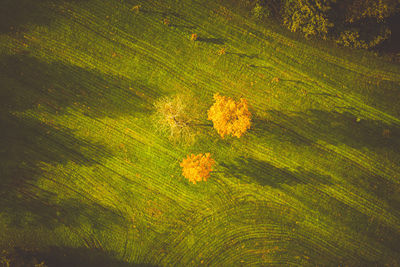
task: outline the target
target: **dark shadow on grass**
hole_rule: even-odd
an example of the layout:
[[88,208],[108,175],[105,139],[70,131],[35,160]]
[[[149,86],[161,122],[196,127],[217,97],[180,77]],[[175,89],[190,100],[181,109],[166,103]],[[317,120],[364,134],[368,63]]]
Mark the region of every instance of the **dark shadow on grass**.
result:
[[[375,120],[359,118],[348,111],[342,113],[317,110],[309,110],[306,112],[292,113],[289,115],[279,111],[269,111],[273,118],[279,118],[280,122],[277,124],[270,122],[255,121],[253,131],[256,136],[261,138],[278,140],[282,142],[290,142],[293,144],[300,144],[311,145],[319,143],[319,141],[340,147],[344,145],[357,150],[362,154],[366,152],[374,153],[379,158],[386,161],[384,165],[392,164],[397,167],[400,160],[400,129],[399,125],[391,125]],[[344,177],[345,181],[356,187],[362,187],[368,192],[384,202],[393,210],[400,210],[400,200],[397,195],[400,191],[400,186],[396,183],[386,178],[382,177],[347,158],[346,155],[338,155],[341,160],[347,162],[349,167],[357,171]],[[335,153],[333,151],[325,153]],[[318,149],[319,145],[315,148]]]
[[196,41],[201,42],[216,44],[220,44],[221,45],[225,44],[225,42],[226,40],[222,38],[210,38],[202,37],[198,37],[196,40]]
[[26,0],[2,0],[0,4],[0,34],[16,33],[24,30],[28,24],[37,25],[48,25],[56,18],[53,5],[60,5],[64,2],[79,2],[84,0],[42,0],[38,1]]
[[[345,145],[357,150],[362,153],[369,151],[386,160],[385,164],[394,164],[395,167],[400,160],[400,127],[397,125],[389,125],[379,121],[367,119],[361,119],[347,111],[342,113],[317,110],[310,110],[305,112],[286,114],[279,111],[268,111],[272,115],[270,120],[263,120],[257,117],[253,121],[253,125],[249,132],[259,139],[259,142],[267,141],[289,143],[296,146],[312,146],[316,145],[316,149],[320,149],[318,143],[322,142],[337,146]],[[383,200],[391,207],[396,210],[400,210],[400,200],[397,196],[400,191],[400,186],[389,180],[376,174],[362,168],[356,163],[349,161],[349,166],[359,169],[358,175],[350,175],[345,180],[356,186],[361,186],[379,198]],[[278,124],[273,118],[277,118],[279,122]],[[341,156],[344,160],[348,160],[345,156]]]
[[[378,218],[371,217],[368,213],[364,213],[333,195],[327,194],[325,190],[320,190],[321,187],[325,188],[335,185],[332,177],[312,171],[305,170],[301,168],[294,170],[289,170],[285,168],[278,168],[267,162],[258,159],[241,157],[233,160],[219,163],[228,177],[235,177],[242,183],[254,183],[262,186],[266,186],[281,189],[285,191],[290,187],[294,187],[296,190],[288,190],[291,198],[296,199],[311,211],[347,227],[353,231],[364,235],[380,243],[392,252],[397,251],[400,241],[398,231]],[[362,187],[372,194],[379,191],[380,200],[387,200],[386,194],[391,194],[397,190],[390,187],[392,183],[383,184],[379,179],[367,179],[367,177],[351,177],[346,177],[347,182],[351,179],[355,187]],[[354,263],[355,258],[358,263],[364,262],[363,258],[350,252],[349,257],[344,259]],[[390,206],[392,211],[398,211],[400,206]],[[306,187],[300,187],[300,190],[296,189],[295,185],[306,185]],[[366,185],[367,182],[371,182],[375,185]]]
[[299,134],[295,131],[289,128],[279,124],[273,121],[259,118],[254,118],[252,121],[253,125],[249,131],[250,134],[254,134],[257,138],[264,139],[272,139],[281,142],[289,142],[294,145],[299,146],[305,146],[310,145],[314,142]]
[[242,181],[248,183],[252,183],[254,182],[263,186],[268,186],[277,187],[281,184],[292,184],[297,183],[300,181],[289,172],[275,167],[268,163],[256,159],[240,157],[236,159],[231,163],[220,163],[221,166],[224,167],[226,172],[230,175],[241,180]]
[[181,29],[193,30],[197,28],[198,27],[190,25],[174,24],[170,24],[167,26],[176,28]]
[[122,77],[118,77],[87,70],[76,66],[68,65],[59,62],[47,63],[26,55],[13,55],[0,58],[0,76],[2,83],[0,94],[2,104],[15,111],[41,107],[58,114],[66,113],[66,108],[72,106],[90,117],[116,117],[126,115],[131,115],[135,116],[147,114],[151,111],[152,104],[145,99],[144,94],[156,98],[160,96],[156,89],[152,88],[144,81],[132,81]]
[[224,172],[228,173],[229,175],[237,178],[246,183],[256,183],[263,186],[270,186],[275,188],[279,188],[283,185],[287,185],[292,186],[298,184],[326,184],[330,183],[330,177],[299,169],[295,172],[289,170],[285,168],[278,168],[265,161],[259,160],[252,158],[239,157],[231,162],[223,162],[219,164],[224,168]]
[[[101,144],[76,135],[73,131],[59,125],[39,114],[68,114],[68,108],[72,108],[89,117],[116,117],[126,115],[138,116],[138,114],[147,114],[149,111],[142,96],[129,91],[130,81],[121,81],[114,77],[59,63],[46,63],[27,56],[6,56],[0,59],[0,185],[0,213],[7,218],[11,226],[23,229],[27,227],[43,227],[52,229],[60,225],[78,227],[83,221],[96,229],[106,229],[113,224],[124,226],[126,222],[116,211],[96,204],[84,194],[59,181],[56,174],[46,172],[53,166],[71,164],[78,166],[101,166],[105,159],[113,156],[111,151]],[[38,179],[44,177],[59,189],[50,192],[38,185]],[[70,193],[71,198],[58,199],[57,190]],[[28,110],[35,115],[31,116],[18,115]]]
[[250,66],[248,67],[259,69],[272,70],[273,68],[272,67],[262,66],[251,64],[247,66]]
[[306,83],[300,80],[295,80],[283,79],[279,79],[279,81],[284,82],[289,82],[299,84],[306,84]]
[[297,120],[307,117],[309,122],[310,126],[320,133],[327,142],[338,145],[341,144],[345,144],[351,147],[359,149],[364,147],[372,150],[379,149],[385,149],[400,153],[400,125],[388,125],[379,121],[367,119],[361,119],[354,115],[348,112],[341,113],[333,112],[328,112],[317,110],[311,110],[304,114],[299,114],[299,118],[293,117]]
[[[29,226],[45,227],[52,229],[61,224],[76,228],[84,220],[94,228],[99,229],[107,228],[108,223],[124,224],[122,218],[112,210],[97,205],[82,195],[82,199],[71,199],[60,201],[55,192],[48,191],[36,185],[38,178],[45,174],[42,168],[47,165],[62,165],[72,162],[79,165],[88,166],[100,164],[105,157],[110,157],[111,153],[106,148],[99,144],[75,137],[70,130],[59,127],[55,128],[35,119],[21,119],[13,115],[1,113],[0,118],[0,172],[0,181],[1,185],[0,192],[0,211],[8,220],[11,226],[23,229]],[[65,192],[69,191],[77,197],[80,193],[73,188],[65,187],[62,183],[59,188]],[[58,185],[57,177],[50,174],[46,175]]]
[[6,252],[7,257],[11,260],[11,266],[18,267],[33,266],[42,262],[49,267],[109,267],[113,266],[130,267],[155,267],[155,265],[140,263],[130,263],[118,260],[116,256],[110,253],[97,249],[81,248],[59,247],[49,247],[45,249],[37,250],[29,250],[16,247]]
[[399,56],[400,50],[400,26],[399,28],[400,22],[400,15],[398,11],[395,15],[393,15],[387,19],[387,23],[390,27],[391,33],[390,37],[375,48],[375,50],[379,51],[382,53],[386,53]]
[[250,55],[243,53],[227,52],[225,53],[228,54],[229,56],[229,54],[238,56],[240,58],[258,59],[259,59],[259,56],[256,54],[250,54]]
[[279,117],[281,126],[296,132],[296,128],[301,129],[308,129],[306,138],[314,142],[318,140],[323,140],[328,143],[335,145],[339,145],[344,144],[353,148],[358,149],[366,148],[375,151],[383,149],[389,150],[398,154],[400,150],[400,125],[389,125],[377,120],[365,119],[359,118],[348,111],[344,111],[343,113],[318,110],[309,110],[305,112],[293,113],[289,115],[279,111],[273,110],[267,112],[274,117]]

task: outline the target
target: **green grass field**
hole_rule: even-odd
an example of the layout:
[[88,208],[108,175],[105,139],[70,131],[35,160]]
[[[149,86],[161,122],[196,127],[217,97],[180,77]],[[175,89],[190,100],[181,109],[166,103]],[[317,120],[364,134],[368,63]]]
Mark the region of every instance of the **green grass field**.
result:
[[[0,250],[19,247],[51,266],[134,266],[138,264],[153,266],[242,266],[400,266],[400,65],[386,62],[369,52],[338,48],[329,43],[301,39],[272,23],[256,23],[243,9],[228,1],[163,0],[67,1],[2,0],[0,7]],[[161,97],[182,94],[192,95],[201,110],[207,110],[213,103],[212,97],[215,92],[238,99],[242,96],[248,100],[253,116],[252,128],[241,138],[220,138],[214,129],[203,127],[195,142],[189,145],[171,142],[166,134],[158,131],[154,118],[154,102]],[[208,182],[191,184],[181,174],[180,162],[187,154],[210,152],[217,163]],[[198,33],[198,41],[189,40],[192,33]],[[138,13],[131,8],[140,4]],[[217,54],[224,47],[226,54]],[[169,25],[162,23],[167,17]]]

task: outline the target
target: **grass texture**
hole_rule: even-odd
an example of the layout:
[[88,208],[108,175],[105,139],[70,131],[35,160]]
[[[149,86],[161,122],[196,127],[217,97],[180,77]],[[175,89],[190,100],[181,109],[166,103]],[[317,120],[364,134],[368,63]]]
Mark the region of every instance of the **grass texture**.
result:
[[[378,58],[369,52],[338,48],[328,43],[302,39],[281,29],[272,22],[258,24],[233,1],[157,0],[142,1],[128,0],[45,1],[3,0],[0,7],[0,248],[19,247],[36,254],[50,266],[134,266],[138,264],[153,266],[258,266],[339,266],[400,266],[400,67]],[[188,145],[171,142],[153,120],[154,103],[162,97],[180,94],[193,95],[200,110],[205,111],[213,104],[212,95],[217,93],[238,99],[242,96],[248,100],[253,117],[251,129],[240,139],[229,137],[221,139],[213,128],[202,127],[195,142]],[[208,182],[192,185],[181,174],[180,161],[188,154],[210,152],[217,163]],[[193,33],[197,34],[197,40],[190,40]],[[204,111],[203,123],[209,123]]]

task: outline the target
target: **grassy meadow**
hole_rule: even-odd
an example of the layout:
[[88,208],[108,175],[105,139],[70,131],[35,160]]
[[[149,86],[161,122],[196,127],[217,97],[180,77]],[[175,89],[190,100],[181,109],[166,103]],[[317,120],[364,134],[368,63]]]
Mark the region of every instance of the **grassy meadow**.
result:
[[[90,0],[3,0],[0,9],[0,251],[19,247],[24,257],[35,257],[49,266],[194,266],[400,266],[400,65],[388,62],[370,52],[339,48],[330,43],[303,39],[280,28],[273,22],[258,23],[235,1],[187,0],[116,0],[112,1]],[[251,129],[241,138],[227,137],[222,139],[212,127],[200,126],[194,143],[172,142],[154,119],[154,103],[163,96],[188,95],[194,99],[192,105],[207,124],[207,111],[216,92],[236,99],[247,98],[253,116]],[[179,164],[187,154],[211,152],[216,164],[209,180],[193,185],[184,178]],[[192,32],[198,35],[197,41],[190,40]]]

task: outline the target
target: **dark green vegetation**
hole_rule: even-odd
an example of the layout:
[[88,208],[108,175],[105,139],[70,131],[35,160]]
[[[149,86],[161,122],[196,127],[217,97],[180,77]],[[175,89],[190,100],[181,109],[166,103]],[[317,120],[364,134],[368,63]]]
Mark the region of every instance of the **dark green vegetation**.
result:
[[[400,67],[377,58],[369,52],[335,48],[332,44],[290,37],[274,24],[258,25],[252,16],[230,2],[161,0],[157,1],[52,1],[5,0],[1,3],[0,64],[0,250],[8,250],[1,257],[43,260],[48,266],[132,265],[146,263],[152,265],[270,265],[335,266],[400,265]],[[238,99],[241,95],[248,100],[253,116],[253,127],[241,138],[221,139],[213,129],[201,131],[192,145],[172,144],[165,134],[159,132],[153,118],[155,102],[162,97],[183,94],[193,94],[200,109],[207,110],[212,104],[212,97],[215,92]],[[211,152],[217,164],[208,182],[192,185],[182,176],[179,163],[187,154]],[[192,33],[198,33],[197,41],[189,41]]]
[[[264,0],[236,0],[253,9],[253,13],[256,18],[275,17],[290,30],[294,32],[300,32],[306,37],[312,36],[316,35],[324,39],[329,38],[336,40],[337,43],[344,46],[367,49],[380,47],[388,50],[389,43],[398,43],[398,25],[400,13],[400,0],[272,0],[268,1]],[[393,38],[391,38],[393,32]]]

